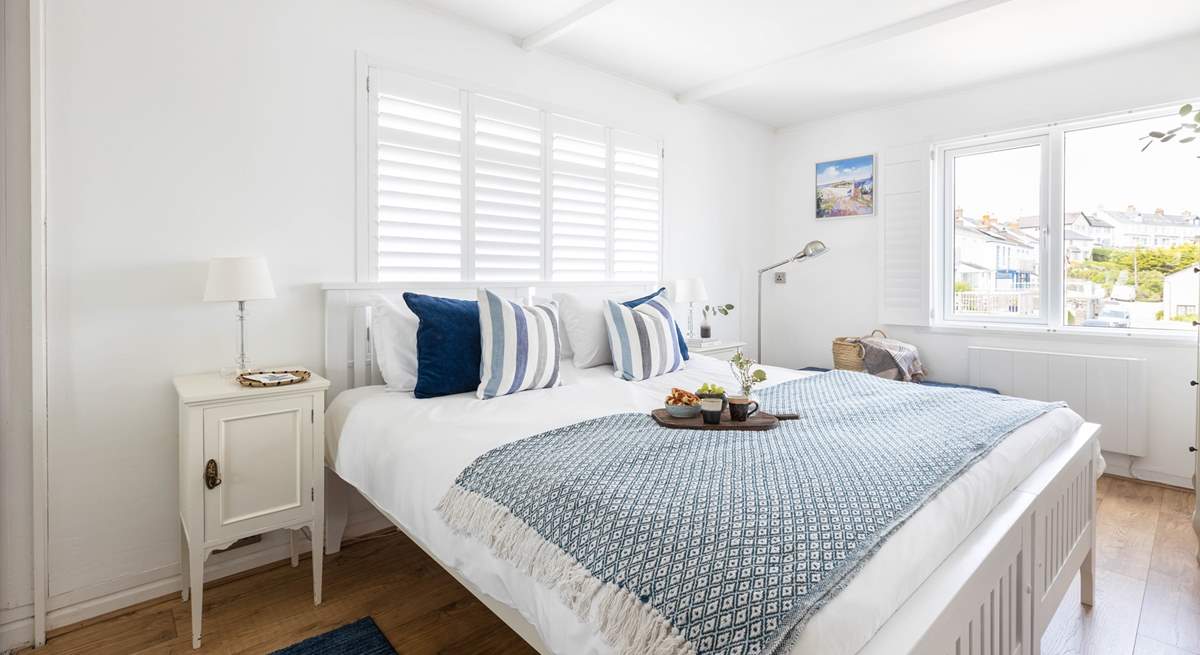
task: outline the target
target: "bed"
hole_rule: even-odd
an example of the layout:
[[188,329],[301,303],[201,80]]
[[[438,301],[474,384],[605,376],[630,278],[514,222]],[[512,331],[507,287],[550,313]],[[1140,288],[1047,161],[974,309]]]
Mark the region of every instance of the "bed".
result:
[[[1099,466],[1096,427],[1063,407],[1020,426],[901,526],[834,599],[814,614],[787,652],[797,653],[1038,653],[1040,636],[1078,570],[1082,575],[1082,602],[1092,602],[1094,482]],[[468,393],[425,401],[383,390],[373,369],[365,308],[374,294],[397,296],[405,289],[384,285],[326,286],[327,373],[336,395],[327,412],[326,457],[330,470],[327,541],[336,550],[344,520],[346,489],[360,494],[542,653],[609,653],[614,651],[593,626],[579,619],[550,589],[491,553],[486,545],[452,531],[434,509],[462,469],[487,451],[547,430],[616,412],[646,412],[658,406],[671,387],[696,388],[703,382],[731,382],[727,363],[697,354],[686,369],[638,383],[616,379],[607,366],[577,370],[563,359],[563,386],[483,401]],[[556,290],[516,285],[487,285],[519,299]],[[468,297],[475,288],[461,283],[419,289],[440,295]],[[644,292],[639,285],[585,285],[593,291],[618,295]],[[766,366],[772,384],[816,374]]]

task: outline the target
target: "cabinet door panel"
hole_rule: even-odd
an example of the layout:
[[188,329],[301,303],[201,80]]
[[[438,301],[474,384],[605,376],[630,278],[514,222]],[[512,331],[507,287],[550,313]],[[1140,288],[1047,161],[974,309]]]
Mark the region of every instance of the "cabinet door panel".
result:
[[204,410],[204,458],[217,461],[222,483],[214,488],[205,490],[205,541],[236,537],[286,522],[303,520],[312,514],[312,400],[308,395],[267,401],[210,408]]

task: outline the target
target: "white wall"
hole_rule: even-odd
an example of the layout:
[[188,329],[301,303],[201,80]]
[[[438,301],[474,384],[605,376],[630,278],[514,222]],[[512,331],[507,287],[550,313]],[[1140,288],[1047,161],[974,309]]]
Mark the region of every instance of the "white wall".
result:
[[[1200,84],[1194,76],[1173,73],[1178,63],[1197,50],[1200,39],[1191,38],[1083,64],[975,87],[967,90],[804,124],[780,132],[777,142],[773,189],[775,206],[768,241],[774,255],[782,257],[812,238],[823,239],[831,251],[824,257],[790,269],[788,286],[767,285],[764,343],[769,362],[792,366],[831,365],[830,342],[835,336],[864,334],[878,325],[878,218],[851,218],[817,222],[814,218],[814,165],[820,161],[868,153],[882,154],[889,149],[1173,102],[1200,96]],[[885,327],[891,335],[917,344],[934,380],[966,382],[968,345],[994,345],[1064,352],[1146,357],[1149,364],[1150,395],[1149,453],[1135,464],[1137,474],[1190,487],[1193,402],[1188,383],[1194,373],[1194,348],[1184,343],[1149,343],[1118,339],[1088,341],[1059,335],[1037,338],[1002,338],[941,333],[923,329]],[[1128,459],[1116,456],[1108,458],[1113,472],[1128,475]],[[887,179],[880,179],[880,194],[886,193]]]
[[[52,627],[176,588],[179,552],[176,496],[176,413],[171,376],[226,366],[234,350],[234,307],[200,302],[206,260],[213,255],[261,253],[269,258],[279,298],[250,305],[249,350],[259,364],[294,362],[319,368],[322,358],[320,282],[350,280],[354,274],[355,50],[532,98],[664,138],[666,207],[665,277],[703,274],[715,299],[742,305],[743,246],[768,214],[771,133],[762,127],[701,105],[680,105],[668,96],[542,53],[526,53],[506,39],[398,0],[160,2],[156,0],[52,1],[47,6],[47,50],[50,380],[50,608]],[[736,337],[745,311],[715,324],[718,336]],[[4,490],[27,481],[5,477]]]
[[0,650],[4,649],[9,639],[31,636],[33,546],[31,414],[30,245],[29,111],[28,0],[3,0],[0,4],[0,63],[0,177],[0,486]]

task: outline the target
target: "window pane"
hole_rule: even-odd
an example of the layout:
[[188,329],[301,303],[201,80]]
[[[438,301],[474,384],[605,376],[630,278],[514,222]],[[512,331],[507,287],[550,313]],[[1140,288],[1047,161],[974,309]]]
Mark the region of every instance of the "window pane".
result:
[[1040,259],[1042,219],[1040,215],[1041,145],[1031,145],[1002,150],[952,156],[954,213],[953,248],[953,316],[960,318],[1007,318],[1032,320],[1040,318]]
[[1143,152],[1143,136],[1152,130],[1166,131],[1178,124],[1179,117],[1166,117],[1065,132],[1064,252],[1066,267],[1064,320],[1067,324],[1093,327],[1126,328],[1191,329],[1198,302],[1197,275],[1190,271],[1196,261],[1200,222],[1191,212],[1200,209],[1200,187],[1194,183],[1200,168],[1195,147],[1173,143],[1155,143]]

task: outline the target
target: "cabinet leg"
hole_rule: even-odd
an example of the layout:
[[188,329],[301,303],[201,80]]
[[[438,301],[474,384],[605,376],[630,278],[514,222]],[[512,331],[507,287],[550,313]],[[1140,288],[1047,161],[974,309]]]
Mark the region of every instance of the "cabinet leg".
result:
[[289,534],[291,566],[294,567],[298,567],[299,563],[299,557],[298,530],[290,529]]
[[187,537],[181,522],[180,531],[180,559],[181,581],[181,598],[184,603],[188,602],[189,598],[189,569],[190,565],[188,551]]
[[192,648],[197,650],[201,644],[201,636],[203,600],[203,579],[204,555],[203,550],[199,548],[200,552],[189,552],[189,572],[191,596]]
[[322,513],[318,512],[315,517],[312,532],[312,552],[314,605],[320,605],[322,601],[322,591],[324,524]]

